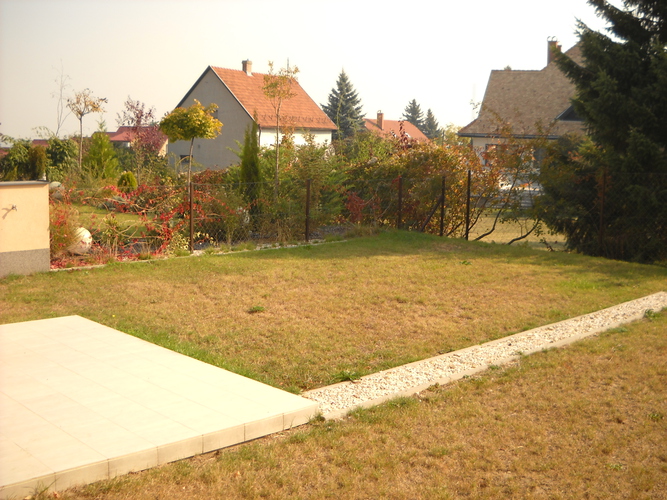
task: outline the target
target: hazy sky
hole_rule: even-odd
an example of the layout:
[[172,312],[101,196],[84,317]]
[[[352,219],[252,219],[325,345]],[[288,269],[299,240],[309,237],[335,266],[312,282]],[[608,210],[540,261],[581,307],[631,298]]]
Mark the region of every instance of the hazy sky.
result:
[[[387,119],[399,119],[410,99],[416,99],[425,114],[430,107],[441,124],[466,125],[472,118],[471,100],[481,101],[490,71],[510,66],[514,69],[541,69],[547,62],[547,38],[555,35],[566,50],[576,43],[576,19],[580,19],[597,30],[603,26],[586,0],[415,0],[410,2],[355,0],[0,0],[0,133],[15,137],[35,137],[34,127],[56,128],[57,80],[61,72],[68,77],[68,93],[89,88],[95,96],[108,98],[104,119],[109,130],[117,129],[116,117],[128,95],[156,108],[159,117],[174,107],[209,65],[240,69],[242,59],[253,60],[253,72],[267,72],[269,60],[279,68],[288,64],[300,67],[299,82],[318,104],[325,103],[343,68],[361,97],[364,112],[371,118],[381,109]],[[83,128],[88,134],[96,129],[100,115],[86,115]],[[78,132],[78,120],[70,115],[64,125],[64,133]]]

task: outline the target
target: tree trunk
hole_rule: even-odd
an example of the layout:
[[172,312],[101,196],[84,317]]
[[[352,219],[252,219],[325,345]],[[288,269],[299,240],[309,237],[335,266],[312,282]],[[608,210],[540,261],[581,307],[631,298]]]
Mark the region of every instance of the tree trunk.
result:
[[82,164],[83,144],[83,138],[82,121],[83,116],[79,118],[80,124],[80,134],[79,163],[79,171],[81,174],[82,170]]
[[275,147],[276,157],[275,162],[274,185],[274,203],[276,203],[278,199],[279,181],[279,155],[280,151],[279,140],[279,127],[280,119],[279,121],[280,113],[280,103],[276,110],[276,142]]

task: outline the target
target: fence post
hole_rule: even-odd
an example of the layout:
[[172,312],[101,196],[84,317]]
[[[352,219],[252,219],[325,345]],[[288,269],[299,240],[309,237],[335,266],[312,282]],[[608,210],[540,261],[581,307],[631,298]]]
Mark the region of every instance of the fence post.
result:
[[603,167],[602,174],[600,205],[599,230],[598,237],[599,251],[601,256],[604,256],[604,225],[605,223],[604,218],[605,202],[606,180],[606,168]]
[[194,213],[193,206],[193,185],[190,179],[189,186],[189,245],[189,250],[191,254],[194,250],[194,223],[193,218]]
[[442,178],[441,193],[440,220],[440,228],[439,235],[442,237],[444,234],[444,227],[445,205],[445,189],[446,185],[445,177],[443,174]]
[[397,229],[399,230],[401,229],[402,215],[402,198],[403,192],[402,185],[403,187],[402,180],[402,176],[398,176],[398,200],[397,223]]
[[305,235],[305,241],[308,242],[310,233],[310,211],[311,179],[306,179],[306,202]]
[[467,240],[469,239],[470,219],[470,211],[471,189],[471,171],[469,168],[468,172],[467,183],[466,208],[465,227],[465,239]]

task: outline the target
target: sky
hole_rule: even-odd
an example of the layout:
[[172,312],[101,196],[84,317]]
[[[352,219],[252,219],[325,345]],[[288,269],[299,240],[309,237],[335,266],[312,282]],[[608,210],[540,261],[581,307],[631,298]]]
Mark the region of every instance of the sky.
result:
[[[491,70],[504,68],[538,70],[546,66],[548,37],[556,37],[565,51],[577,42],[577,19],[599,31],[605,26],[585,0],[414,0],[410,2],[357,0],[0,0],[0,133],[17,138],[37,138],[37,126],[56,130],[59,80],[65,78],[65,96],[88,88],[94,96],[108,99],[104,114],[84,116],[84,134],[95,132],[103,118],[109,131],[118,128],[117,117],[128,97],[155,108],[158,118],[173,109],[209,65],[237,69],[246,58],[253,62],[253,72],[267,73],[269,60],[278,68],[297,65],[299,83],[317,104],[325,104],[342,70],[347,73],[369,119],[381,110],[386,119],[399,120],[410,100],[415,99],[424,113],[430,108],[441,125],[467,125],[474,117],[472,102],[481,102]],[[65,121],[60,135],[78,133],[79,121],[71,114]]]

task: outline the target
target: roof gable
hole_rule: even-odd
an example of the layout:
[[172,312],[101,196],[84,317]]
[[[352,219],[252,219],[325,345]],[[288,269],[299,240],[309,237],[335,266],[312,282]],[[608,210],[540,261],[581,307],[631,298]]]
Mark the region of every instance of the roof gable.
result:
[[[210,66],[210,69],[219,77],[222,82],[251,117],[256,115],[259,126],[266,128],[275,127],[275,110],[269,99],[265,96],[263,90],[265,74],[257,73],[248,74],[243,71]],[[295,95],[291,98],[283,101],[281,112],[281,120],[283,124],[301,129],[336,130],[336,126],[295,80],[292,87],[292,91]]]
[[[544,69],[535,71],[511,70],[493,70],[489,79],[478,118],[460,130],[459,135],[468,137],[497,135],[501,124],[511,124],[514,135],[523,136],[539,135],[543,133],[540,127],[549,128],[549,135],[558,136],[573,132],[583,131],[583,123],[575,119],[562,120],[566,113],[571,106],[571,99],[575,94],[575,87],[552,61]],[[577,62],[581,62],[581,54],[578,44],[565,53]]]

